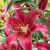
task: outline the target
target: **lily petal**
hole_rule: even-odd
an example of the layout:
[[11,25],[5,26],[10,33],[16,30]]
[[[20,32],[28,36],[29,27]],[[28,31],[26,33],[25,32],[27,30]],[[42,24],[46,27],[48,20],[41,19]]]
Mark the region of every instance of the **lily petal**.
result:
[[42,32],[44,39],[48,39],[49,38],[49,34],[46,32],[44,31]]
[[17,31],[19,27],[18,26],[17,19],[14,17],[9,17],[6,19],[6,23],[5,24],[7,28],[13,31]]
[[49,15],[46,19],[50,25],[50,18]]
[[17,50],[20,50],[21,46],[19,43],[17,46]]
[[4,10],[0,9],[1,12],[4,12],[2,11]]
[[23,35],[20,37],[19,38],[19,42],[24,49],[25,50],[32,50],[32,37],[30,31],[29,32],[28,30],[27,35]]
[[[6,37],[10,34],[10,32],[7,28],[3,28],[3,31]],[[3,23],[3,27],[5,27],[5,24],[4,26],[5,23]]]
[[0,48],[3,50],[7,50],[7,48],[4,43],[0,43]]
[[8,13],[3,12],[1,15],[1,19],[4,21],[5,21],[4,18],[10,13],[6,12]]
[[18,38],[21,36],[21,32],[15,32],[11,34],[6,38],[6,41],[5,41],[7,45]]
[[23,11],[21,7],[20,9],[16,10],[15,13],[17,18],[22,22],[24,22],[25,16],[24,12]]
[[0,8],[6,11],[7,10],[7,6],[5,5],[4,5]]
[[24,20],[25,25],[29,24],[31,28],[32,26],[35,22],[37,18],[38,16],[39,18],[40,12],[36,9],[34,9],[30,11],[29,12],[26,16],[25,21]]
[[45,25],[40,23],[36,23],[35,26],[36,26],[35,30],[40,31],[40,30],[44,31],[48,31],[48,27]]
[[3,30],[6,37],[9,35],[10,35],[10,31],[6,28],[3,29]]
[[14,3],[14,7],[16,8],[20,7],[23,3]]
[[48,27],[46,25],[39,23],[37,23],[29,30],[33,31],[37,30],[38,31],[42,30],[43,31],[48,31]]
[[39,49],[46,50],[50,50],[50,44],[42,42],[38,42],[34,44],[34,47]]

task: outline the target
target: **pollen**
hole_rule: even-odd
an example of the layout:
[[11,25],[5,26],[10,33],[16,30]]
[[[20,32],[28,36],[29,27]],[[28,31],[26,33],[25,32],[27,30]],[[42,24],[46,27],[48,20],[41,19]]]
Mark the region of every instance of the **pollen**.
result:
[[22,32],[26,32],[24,33],[27,34],[28,26],[28,25],[25,27],[21,26],[21,29],[24,31]]

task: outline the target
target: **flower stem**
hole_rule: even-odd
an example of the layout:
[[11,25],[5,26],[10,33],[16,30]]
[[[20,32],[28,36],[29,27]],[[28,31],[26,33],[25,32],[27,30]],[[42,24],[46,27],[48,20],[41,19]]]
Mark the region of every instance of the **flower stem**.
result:
[[[35,41],[38,42],[38,35],[36,31],[35,34],[36,38]],[[38,50],[40,50],[39,48]]]
[[36,0],[33,1],[36,3]]
[[38,42],[38,36],[36,31],[35,34],[36,38],[35,41]]

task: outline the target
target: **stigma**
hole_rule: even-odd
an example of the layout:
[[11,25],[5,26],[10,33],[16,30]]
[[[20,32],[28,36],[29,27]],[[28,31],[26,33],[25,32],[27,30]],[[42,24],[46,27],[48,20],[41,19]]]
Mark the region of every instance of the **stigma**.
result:
[[21,28],[24,33],[25,31],[26,36],[27,35],[28,25],[24,27],[22,25]]

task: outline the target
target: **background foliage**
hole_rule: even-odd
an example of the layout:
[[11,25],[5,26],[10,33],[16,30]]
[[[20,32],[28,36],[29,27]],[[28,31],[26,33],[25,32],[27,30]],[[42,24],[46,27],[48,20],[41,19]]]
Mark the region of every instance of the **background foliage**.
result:
[[[50,16],[50,0],[49,0],[46,10],[44,12],[43,17],[39,18],[38,17],[36,22],[42,23],[48,26],[49,29],[48,34],[50,35],[50,24],[48,24],[48,22],[44,19],[48,16]],[[3,31],[2,23],[3,21],[1,19],[1,11],[0,14],[0,42],[6,43],[5,42],[6,37],[4,36]],[[35,33],[35,31],[33,32],[32,33],[32,38],[33,36],[32,41],[34,42],[36,40],[34,40],[36,36],[35,35],[36,32],[37,32],[37,34],[39,39],[37,40],[42,42],[44,39],[42,35],[42,31],[36,31]],[[30,0],[28,1],[29,0],[25,1],[27,0],[22,0],[15,3],[20,3],[25,2],[29,4],[31,3],[31,4],[35,6],[36,9],[37,7],[38,0],[36,4],[34,2],[30,2]],[[6,0],[0,0],[0,7],[1,9],[2,5],[6,5],[6,3],[7,5]],[[17,0],[11,0],[14,1],[10,3],[7,10],[8,11],[11,6],[12,4],[13,6],[13,3]],[[28,12],[26,8],[23,8],[24,12],[27,13]],[[50,43],[50,37],[49,37],[47,41]],[[33,47],[33,50],[37,50],[37,49]],[[34,44],[33,42],[32,44]],[[34,34],[33,35],[33,33],[34,33]],[[1,50],[1,49],[0,48],[0,50]]]

